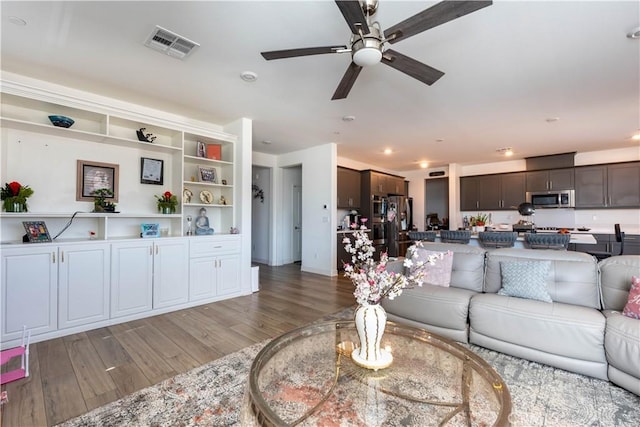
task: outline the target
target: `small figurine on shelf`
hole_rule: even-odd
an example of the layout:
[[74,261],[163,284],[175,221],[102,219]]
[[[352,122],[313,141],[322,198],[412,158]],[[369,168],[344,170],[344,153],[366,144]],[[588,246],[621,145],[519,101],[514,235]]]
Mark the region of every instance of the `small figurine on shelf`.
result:
[[184,188],[183,193],[183,199],[184,203],[191,203],[191,200],[193,196],[193,192],[189,189],[188,188]]
[[154,134],[149,133],[145,134],[146,128],[143,127],[136,131],[137,135],[139,141],[153,143],[156,138],[157,137],[152,135]]
[[202,207],[199,211],[199,215],[196,219],[196,224],[195,235],[211,235],[214,233],[214,229],[209,226],[209,221],[206,215],[206,209]]
[[192,224],[192,217],[191,215],[187,215],[186,219],[187,223],[187,226],[186,235],[189,236],[193,235]]
[[221,196],[219,200],[219,204],[221,205],[225,205],[227,204],[226,200],[224,196]]
[[238,234],[239,232],[238,228],[234,227],[231,227],[230,230],[230,234]]

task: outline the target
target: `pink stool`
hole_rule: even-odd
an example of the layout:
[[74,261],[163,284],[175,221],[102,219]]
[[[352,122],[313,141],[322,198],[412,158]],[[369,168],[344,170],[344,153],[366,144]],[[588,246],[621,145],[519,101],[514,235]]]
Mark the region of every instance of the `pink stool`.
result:
[[3,365],[7,363],[12,359],[21,355],[21,367],[17,369],[7,372],[4,374],[0,375],[0,385],[30,376],[29,375],[29,351],[30,331],[26,332],[26,325],[23,329],[22,344],[18,347],[1,351],[0,354],[0,365]]

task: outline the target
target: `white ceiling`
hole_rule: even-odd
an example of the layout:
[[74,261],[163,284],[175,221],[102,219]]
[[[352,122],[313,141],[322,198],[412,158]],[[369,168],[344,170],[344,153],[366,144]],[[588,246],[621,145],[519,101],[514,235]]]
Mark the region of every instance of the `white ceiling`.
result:
[[[454,163],[478,163],[502,160],[496,149],[513,146],[516,158],[566,152],[629,147],[630,137],[640,129],[640,39],[629,39],[625,35],[640,24],[640,1],[496,1],[493,5],[397,43],[393,49],[445,72],[444,77],[429,87],[381,63],[363,70],[346,100],[330,100],[350,61],[349,54],[331,54],[270,61],[262,59],[260,51],[349,43],[350,30],[333,1],[235,1],[49,2],[1,1],[1,69],[222,124],[244,116],[254,120],[254,151],[278,154],[336,141],[339,155],[394,171],[415,170],[424,159],[432,166]],[[202,44],[183,62],[144,47],[143,43],[156,24]],[[436,2],[382,0],[376,18],[385,29],[430,6]],[[244,83],[238,75],[247,69],[259,75],[255,83]],[[8,21],[13,15],[27,21],[27,26],[16,26]],[[344,115],[354,115],[357,120],[348,123],[341,120]],[[387,146],[395,151],[389,157],[381,153]],[[550,123],[546,119],[556,117],[560,120]]]

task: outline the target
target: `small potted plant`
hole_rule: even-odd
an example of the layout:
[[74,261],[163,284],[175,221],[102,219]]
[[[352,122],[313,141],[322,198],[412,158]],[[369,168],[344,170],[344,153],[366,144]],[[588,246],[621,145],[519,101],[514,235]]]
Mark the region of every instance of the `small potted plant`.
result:
[[478,213],[476,217],[472,218],[472,221],[475,220],[476,231],[479,232],[485,231],[485,226],[488,220],[488,215],[486,214]]
[[26,200],[35,192],[28,186],[24,186],[15,181],[14,182],[6,183],[4,187],[0,189],[0,198],[3,202],[3,207],[6,212],[27,212],[28,210]]
[[94,198],[94,212],[115,212],[115,203],[106,199],[114,196],[113,191],[107,188],[103,188],[92,191],[91,195],[92,194]]
[[161,196],[156,195],[158,211],[164,214],[171,214],[176,213],[176,210],[178,202],[177,197],[169,191],[165,191]]

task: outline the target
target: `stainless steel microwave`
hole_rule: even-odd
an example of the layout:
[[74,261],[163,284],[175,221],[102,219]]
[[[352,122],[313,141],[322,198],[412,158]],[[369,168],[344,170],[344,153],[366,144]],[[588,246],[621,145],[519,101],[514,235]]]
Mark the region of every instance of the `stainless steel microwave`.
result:
[[560,190],[558,191],[527,192],[526,193],[526,202],[533,204],[534,208],[571,208],[575,207],[575,190]]

